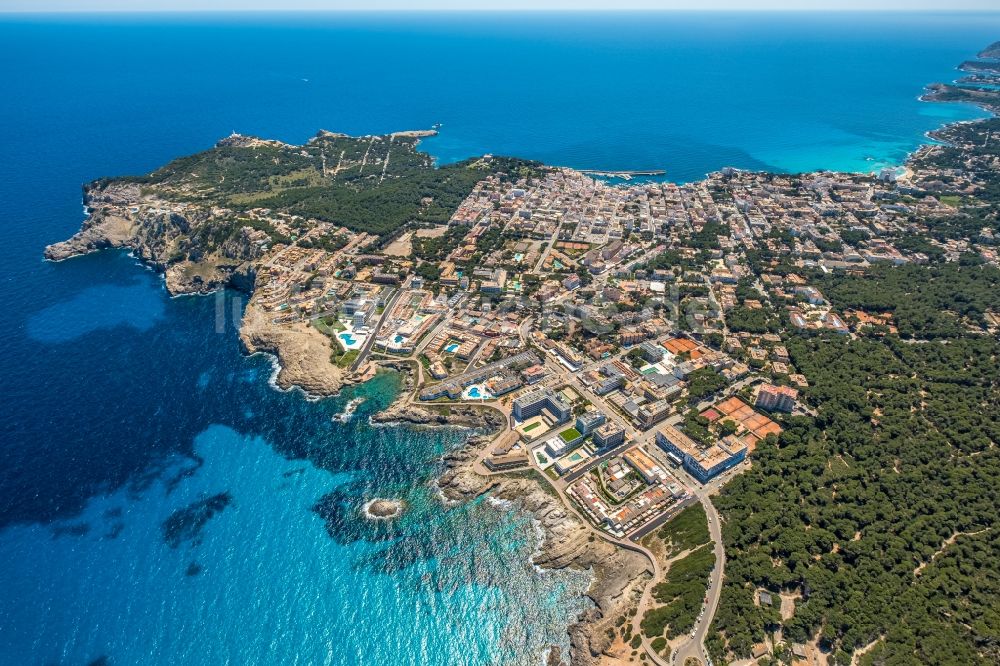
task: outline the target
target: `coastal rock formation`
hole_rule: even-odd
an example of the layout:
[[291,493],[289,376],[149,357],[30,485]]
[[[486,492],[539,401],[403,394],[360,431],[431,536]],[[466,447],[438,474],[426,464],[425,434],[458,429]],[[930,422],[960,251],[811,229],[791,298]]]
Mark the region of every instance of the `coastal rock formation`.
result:
[[131,247],[131,242],[135,232],[135,224],[127,218],[115,215],[88,218],[79,232],[73,235],[70,239],[50,245],[45,248],[44,255],[46,259],[58,261],[103,249],[110,249]]
[[498,431],[507,421],[499,411],[486,406],[472,405],[451,405],[443,408],[414,404],[407,401],[404,394],[403,398],[392,405],[387,409],[371,416],[372,423],[395,423],[402,422],[424,426],[445,425],[460,426],[481,429],[492,433]]
[[436,412],[418,405],[410,404],[404,401],[395,403],[388,408],[370,417],[373,423],[394,423],[403,422],[418,425],[447,425],[448,421],[442,412]]
[[44,250],[45,259],[58,261],[104,249],[129,249],[146,264],[165,274],[165,285],[171,295],[211,292],[227,285],[239,270],[244,275],[253,269],[246,263],[260,257],[261,247],[253,243],[249,230],[245,229],[229,238],[214,252],[206,253],[192,236],[193,231],[207,224],[211,217],[210,211],[194,208],[178,211],[176,205],[164,202],[160,208],[155,200],[145,199],[139,186],[133,182],[99,180],[84,187],[84,203],[88,214],[79,231],[67,240],[49,245]]
[[[69,239],[46,247],[44,257],[56,261],[104,249],[129,249],[146,264],[164,274],[165,287],[171,295],[210,293],[228,285],[252,294],[257,270],[255,261],[261,257],[261,245],[254,242],[253,230],[247,227],[238,230],[211,252],[205,252],[195,237],[197,230],[211,225],[211,211],[195,208],[181,212],[145,198],[139,186],[133,182],[100,180],[85,186],[84,199],[88,214],[79,232]],[[307,323],[278,326],[251,302],[246,309],[240,332],[241,339],[248,353],[267,352],[276,356],[281,367],[277,379],[277,385],[285,390],[295,385],[314,395],[333,395],[356,378],[330,362],[330,339]],[[222,140],[237,143],[251,141],[245,137],[232,137]]]
[[235,132],[230,135],[216,142],[216,147],[231,147],[248,148],[271,147],[283,148],[292,147],[288,144],[277,140],[262,139],[254,136],[243,135]]
[[207,293],[232,284],[235,278],[243,281],[233,286],[253,286],[243,278],[254,273],[251,263],[262,256],[263,247],[255,241],[254,230],[248,227],[239,228],[216,247],[207,251],[197,232],[201,229],[211,229],[214,219],[212,210],[163,201],[145,195],[139,185],[128,180],[101,180],[85,185],[82,199],[87,211],[87,216],[78,232],[69,239],[47,246],[44,253],[46,259],[57,261],[105,249],[129,249],[146,264],[164,273],[167,290],[171,295]]
[[229,283],[230,272],[221,267],[209,264],[200,265],[185,263],[170,266],[166,268],[164,275],[166,289],[171,295],[192,294],[204,294],[214,292]]
[[363,511],[364,515],[370,519],[377,520],[385,520],[397,518],[402,514],[405,508],[405,504],[402,500],[381,498],[376,498],[364,504]]
[[303,321],[292,325],[275,325],[270,317],[251,303],[246,308],[240,330],[240,337],[248,353],[266,352],[276,356],[280,367],[276,379],[277,385],[284,390],[296,385],[308,393],[323,396],[334,395],[346,384],[354,382],[349,373],[330,362],[331,347],[329,338]]
[[568,567],[591,570],[595,576],[587,595],[595,602],[596,607],[584,612],[569,629],[571,640],[571,663],[590,666],[601,662],[612,642],[610,629],[616,617],[633,605],[648,580],[648,562],[641,554],[617,547],[602,539],[587,525],[566,507],[558,496],[539,479],[522,476],[483,476],[475,472],[472,465],[485,438],[472,438],[465,446],[445,457],[446,470],[438,481],[443,493],[450,500],[465,501],[489,492],[494,497],[517,502],[533,516],[543,531],[544,539],[538,551],[533,557],[533,563],[544,568],[559,569]]

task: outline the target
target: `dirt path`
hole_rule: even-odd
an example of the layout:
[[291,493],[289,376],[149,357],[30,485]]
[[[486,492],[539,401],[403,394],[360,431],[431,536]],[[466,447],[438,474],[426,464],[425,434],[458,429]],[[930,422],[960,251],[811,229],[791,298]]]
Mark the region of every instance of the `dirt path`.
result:
[[930,564],[934,562],[948,547],[954,544],[959,537],[964,536],[975,536],[987,532],[990,528],[985,528],[975,532],[956,532],[946,539],[942,543],[938,550],[934,552],[928,561],[922,562],[912,571],[915,576],[919,576],[924,569]]

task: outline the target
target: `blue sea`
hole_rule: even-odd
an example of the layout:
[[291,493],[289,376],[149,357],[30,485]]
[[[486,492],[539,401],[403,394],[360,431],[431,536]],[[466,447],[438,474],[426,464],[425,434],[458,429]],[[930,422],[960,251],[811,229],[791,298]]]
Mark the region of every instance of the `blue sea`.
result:
[[[230,313],[236,294],[168,299],[160,278],[123,253],[107,252],[54,264],[41,260],[43,246],[71,235],[82,222],[80,185],[99,176],[146,172],[174,157],[203,149],[233,131],[301,143],[321,128],[359,134],[441,125],[441,134],[421,144],[442,163],[488,152],[594,169],[665,169],[669,178],[686,182],[727,165],[783,171],[823,168],[865,171],[900,162],[941,123],[982,116],[975,108],[918,102],[924,83],[955,79],[954,66],[1000,36],[997,14],[543,14],[9,16],[0,18],[0,346],[0,664],[539,664],[550,644],[568,648],[567,626],[589,605],[587,572],[538,570],[529,563],[539,537],[523,510],[483,499],[464,505],[442,505],[433,487],[443,453],[462,444],[468,432],[370,426],[367,417],[398,394],[398,377],[386,374],[337,398],[315,401],[270,387],[271,360],[242,355],[233,321],[218,328],[216,312]],[[364,501],[376,495],[405,498],[410,510],[395,523],[369,522],[358,515]],[[367,399],[347,424],[332,420],[355,396]]]

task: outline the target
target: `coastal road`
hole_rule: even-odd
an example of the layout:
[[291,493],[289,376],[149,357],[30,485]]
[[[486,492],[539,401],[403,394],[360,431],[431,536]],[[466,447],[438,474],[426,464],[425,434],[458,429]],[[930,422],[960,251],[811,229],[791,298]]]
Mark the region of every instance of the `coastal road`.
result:
[[693,637],[676,648],[671,656],[670,666],[683,666],[687,658],[692,657],[699,659],[703,664],[708,664],[709,660],[704,641],[716,613],[720,597],[725,565],[725,553],[723,545],[719,516],[706,490],[702,488],[697,491],[698,498],[704,507],[708,520],[710,536],[714,544],[715,566],[710,575],[710,582],[707,592],[707,600],[703,607],[700,620],[696,623],[693,633]]
[[651,551],[641,544],[628,538],[620,539],[594,527],[590,520],[581,513],[567,495],[564,486],[555,482],[536,466],[534,459],[529,463],[539,474],[557,493],[564,507],[577,518],[586,529],[597,537],[627,550],[641,554],[647,559],[649,564],[648,569],[651,575],[650,581],[643,590],[638,606],[639,611],[633,619],[633,633],[642,637],[642,645],[647,655],[653,663],[659,666],[670,666],[651,646],[649,641],[637,628],[646,607],[651,599],[653,587],[662,580],[662,569],[658,559]]
[[[643,636],[638,626],[651,599],[653,587],[662,580],[663,573],[659,560],[648,548],[630,538],[617,538],[595,527],[586,516],[581,513],[566,493],[566,484],[555,481],[539,468],[533,456],[529,456],[529,464],[540,476],[543,483],[547,483],[557,494],[564,508],[575,517],[584,528],[596,537],[620,547],[642,555],[647,559],[651,577],[644,589],[637,607],[639,611],[633,619],[633,633],[642,637],[642,647],[651,661],[658,666],[669,666],[668,662],[652,649],[649,639]],[[479,473],[488,476],[502,476],[508,472],[492,472],[484,468]],[[480,467],[485,454],[481,454],[478,462]],[[552,432],[557,432],[560,428],[552,428]]]
[[385,321],[392,311],[399,297],[404,291],[400,289],[395,292],[388,300],[380,317],[377,323],[360,351],[358,356],[350,368],[352,372],[357,372],[359,368],[363,365],[374,343],[378,333]]
[[[704,642],[715,616],[720,599],[726,561],[719,516],[709,495],[744,467],[740,466],[721,475],[704,486],[680,468],[674,468],[673,472],[693,493],[696,499],[704,506],[715,557],[715,565],[711,572],[704,605],[691,635],[672,652],[668,662],[652,649],[649,639],[642,635],[640,624],[645,612],[653,605],[652,590],[662,579],[663,570],[655,555],[637,541],[664,521],[659,521],[650,529],[641,528],[625,539],[617,539],[593,526],[576,508],[566,494],[566,485],[580,476],[574,472],[568,477],[555,482],[542,471],[541,476],[554,488],[568,510],[574,514],[595,534],[605,540],[644,554],[651,564],[651,579],[644,589],[632,621],[633,635],[641,636],[643,650],[652,662],[660,666],[682,666],[687,658],[693,657],[706,665],[710,663]],[[594,403],[614,420],[623,421],[631,440],[592,461],[588,468],[633,445],[644,443],[657,426],[642,432],[636,430],[601,398],[582,386],[576,375],[554,360],[550,354],[545,353],[543,362],[551,373],[550,378],[571,386]],[[739,381],[722,394],[729,395],[760,378],[751,375]],[[699,411],[722,398],[716,395],[698,405]],[[594,366],[611,360],[604,359],[587,365]],[[538,469],[535,460],[529,458],[529,465]],[[681,416],[675,415],[671,420],[679,421]],[[654,457],[658,448],[653,446]]]

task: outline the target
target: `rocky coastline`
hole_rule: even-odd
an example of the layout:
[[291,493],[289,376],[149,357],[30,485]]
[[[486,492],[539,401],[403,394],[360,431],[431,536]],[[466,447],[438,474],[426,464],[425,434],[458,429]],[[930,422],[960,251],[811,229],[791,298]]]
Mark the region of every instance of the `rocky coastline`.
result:
[[268,316],[250,301],[245,310],[239,333],[241,341],[247,353],[267,353],[275,356],[278,368],[273,381],[279,389],[286,390],[297,387],[311,395],[324,397],[338,394],[344,386],[364,381],[374,376],[374,367],[368,365],[355,374],[330,362],[331,343],[329,338],[306,322],[300,322],[290,325],[275,325]]
[[[198,260],[172,258],[176,248],[189,242],[188,235],[210,213],[196,209],[183,212],[163,212],[146,200],[141,208],[137,205],[144,197],[138,185],[127,182],[108,182],[101,180],[84,187],[84,198],[87,214],[80,231],[67,240],[46,246],[44,256],[47,260],[58,261],[106,249],[127,249],[146,265],[163,274],[165,288],[170,295],[207,294],[229,286],[252,296],[256,277],[257,250],[242,234],[213,255],[198,255]],[[247,354],[266,353],[274,356],[279,367],[275,379],[276,386],[285,391],[297,386],[312,396],[335,396],[344,386],[371,378],[375,368],[367,367],[355,374],[330,363],[331,346],[329,338],[303,321],[290,326],[277,324],[251,301],[245,309],[239,335]]]
[[[487,494],[497,499],[514,502],[530,513],[543,534],[542,544],[532,558],[533,565],[546,569],[574,569],[591,571],[593,579],[587,595],[595,605],[583,613],[567,628],[571,645],[569,663],[575,666],[593,666],[615,664],[619,655],[612,653],[614,621],[635,606],[649,580],[648,560],[638,553],[618,547],[601,538],[563,504],[562,500],[533,472],[485,476],[476,471],[475,464],[482,449],[507,427],[507,418],[501,411],[488,405],[464,404],[440,406],[432,404],[415,404],[410,400],[415,383],[415,371],[411,362],[389,360],[380,362],[382,366],[404,373],[404,388],[397,400],[385,410],[371,416],[370,421],[377,424],[402,423],[420,427],[456,426],[474,428],[479,432],[444,458],[445,469],[437,482],[445,501],[465,502]],[[565,663],[558,647],[554,645],[547,660],[550,665]]]
[[451,426],[471,428],[490,433],[499,432],[506,424],[506,420],[500,412],[490,407],[475,405],[449,405],[445,407],[428,406],[413,404],[403,400],[399,400],[388,408],[370,417],[372,422],[380,424],[403,423],[419,426]]
[[[487,494],[497,499],[514,502],[530,513],[542,532],[542,543],[532,558],[532,563],[540,568],[553,570],[568,568],[591,571],[593,579],[587,595],[595,605],[583,613],[567,628],[571,646],[568,662],[574,666],[597,666],[618,663],[617,655],[612,652],[615,620],[635,606],[649,580],[649,564],[645,557],[635,552],[618,547],[601,538],[563,504],[562,500],[533,472],[485,476],[474,470],[480,452],[507,426],[507,418],[501,411],[488,405],[464,404],[441,406],[430,404],[414,404],[410,399],[415,384],[414,367],[409,361],[380,361],[380,365],[404,374],[404,388],[397,400],[385,410],[371,416],[370,421],[377,424],[402,423],[422,427],[456,426],[473,428],[480,432],[444,458],[445,469],[437,482],[445,501],[466,502]],[[564,663],[564,654],[554,645],[546,662],[553,666]]]
[[484,477],[473,469],[478,450],[489,438],[473,437],[462,447],[446,456],[444,472],[438,482],[444,497],[453,501],[467,501],[486,494],[496,498],[516,502],[533,516],[543,533],[543,541],[532,559],[533,564],[544,569],[569,568],[592,571],[593,581],[587,594],[596,606],[581,614],[568,629],[571,642],[570,663],[576,666],[592,666],[614,662],[615,655],[609,652],[613,642],[611,629],[618,618],[636,603],[649,579],[648,560],[638,553],[620,548],[600,538],[563,504],[562,500],[531,472]]
[[[482,476],[472,468],[480,450],[508,425],[506,414],[486,404],[421,404],[411,400],[421,370],[411,361],[388,359],[368,362],[357,374],[331,363],[331,339],[306,322],[279,325],[253,301],[258,259],[250,241],[239,236],[211,256],[193,252],[178,260],[177,248],[190,249],[192,230],[204,223],[211,211],[196,209],[169,212],[167,203],[160,209],[144,197],[138,185],[127,181],[96,181],[83,189],[87,215],[80,231],[67,240],[46,247],[44,255],[47,260],[58,261],[105,249],[126,249],[150,267],[164,274],[165,287],[172,296],[209,293],[230,286],[251,295],[240,325],[239,336],[247,354],[266,353],[276,358],[275,386],[284,391],[296,386],[312,396],[335,396],[344,386],[369,380],[380,367],[403,373],[403,386],[399,397],[389,408],[370,417],[374,424],[401,423],[416,427],[464,427],[477,431],[460,449],[448,455],[439,486],[446,500],[465,501],[489,493],[495,498],[517,502],[534,517],[544,536],[532,564],[545,569],[573,568],[592,572],[593,580],[587,594],[595,604],[567,628],[571,640],[570,663],[585,666],[617,662],[611,651],[614,621],[635,604],[649,579],[645,557],[603,540],[566,507],[542,479],[529,475]],[[369,519],[390,520],[404,511],[403,505],[380,499],[367,503],[364,513]],[[565,655],[554,645],[546,660],[552,665],[564,662]],[[222,141],[240,142],[257,141],[246,137],[231,137]]]

